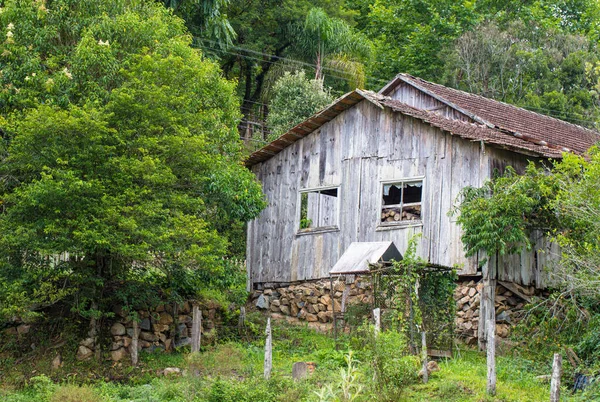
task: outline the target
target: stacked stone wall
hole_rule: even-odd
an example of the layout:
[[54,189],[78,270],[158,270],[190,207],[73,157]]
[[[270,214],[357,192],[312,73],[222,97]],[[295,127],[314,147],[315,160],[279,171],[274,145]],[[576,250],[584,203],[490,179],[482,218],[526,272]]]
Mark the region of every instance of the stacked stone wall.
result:
[[[333,290],[328,279],[281,284],[262,284],[260,290],[255,290],[252,295],[252,304],[260,310],[268,311],[274,319],[283,319],[290,322],[307,322],[309,326],[324,330],[330,329],[333,321],[333,308],[336,313],[341,313],[345,289],[348,287],[346,304],[373,303],[373,291],[369,276],[356,277],[338,278],[333,282]],[[483,287],[481,280],[458,281],[454,294],[456,304],[455,335],[470,344],[476,344],[479,318],[481,291]],[[496,286],[496,333],[499,338],[506,338],[510,333],[510,327],[518,318],[519,313],[527,301],[501,285]],[[528,297],[537,293],[533,287],[518,287],[521,294]]]
[[333,318],[333,312],[341,313],[343,303],[347,306],[360,303],[373,304],[372,286],[369,277],[361,277],[349,276],[336,278],[332,285],[329,279],[325,279],[284,284],[273,283],[263,285],[261,290],[254,291],[252,295],[252,304],[259,309],[269,311],[272,317],[276,319],[284,319],[291,322],[306,322],[312,327],[325,330],[332,326]]

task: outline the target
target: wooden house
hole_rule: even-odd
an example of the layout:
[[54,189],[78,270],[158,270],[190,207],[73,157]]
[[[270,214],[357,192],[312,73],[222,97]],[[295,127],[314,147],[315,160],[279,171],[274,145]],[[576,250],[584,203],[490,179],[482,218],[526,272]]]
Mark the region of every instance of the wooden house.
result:
[[[446,87],[400,73],[378,93],[355,90],[341,97],[326,108],[251,155],[246,163],[262,183],[269,205],[247,228],[247,263],[249,288],[257,289],[268,283],[284,284],[328,277],[331,269],[352,242],[392,241],[403,254],[410,238],[420,232],[418,254],[433,265],[457,268],[460,275],[477,275],[480,270],[478,259],[465,257],[456,218],[448,214],[464,186],[480,186],[494,173],[510,165],[519,171],[531,160],[540,161],[560,157],[565,152],[583,153],[600,138],[594,131],[507,104]],[[552,254],[552,246],[540,238],[535,250],[500,260],[498,280],[544,288],[544,264]]]

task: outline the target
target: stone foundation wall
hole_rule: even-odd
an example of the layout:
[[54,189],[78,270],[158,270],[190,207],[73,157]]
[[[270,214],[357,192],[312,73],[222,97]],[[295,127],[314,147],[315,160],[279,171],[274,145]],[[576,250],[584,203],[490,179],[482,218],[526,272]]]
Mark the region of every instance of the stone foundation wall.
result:
[[[481,293],[483,286],[482,281],[476,282],[472,280],[470,281],[462,281],[458,283],[454,293],[457,311],[455,321],[457,336],[465,340],[467,344],[476,344],[479,320]],[[527,301],[515,294],[500,284],[496,287],[495,305],[496,317],[496,335],[501,338],[505,338],[509,335],[511,326],[518,318],[518,312],[522,309]],[[526,287],[518,286],[520,293],[527,297],[532,296],[537,293],[534,287]]]
[[348,276],[335,279],[332,287],[329,279],[325,279],[284,284],[264,284],[261,289],[253,292],[251,300],[253,305],[260,310],[270,311],[272,317],[286,320],[292,322],[298,321],[303,322],[308,322],[310,326],[320,329],[325,329],[330,326],[333,321],[333,308],[337,314],[342,310],[344,291],[346,291],[345,302],[347,306],[359,303],[373,303],[372,289],[369,277],[362,277]]
[[[262,284],[260,290],[255,290],[252,295],[251,304],[260,310],[268,311],[274,319],[281,319],[291,322],[307,322],[309,326],[323,330],[329,330],[333,321],[333,307],[337,313],[342,310],[342,302],[344,291],[347,287],[347,305],[362,303],[373,304],[373,294],[370,278],[366,276],[358,277],[349,276],[340,278],[334,281],[332,290],[329,279],[325,279],[285,284]],[[457,311],[455,321],[456,335],[470,344],[476,344],[479,316],[480,293],[483,286],[482,281],[469,280],[458,282],[454,294]],[[499,284],[496,289],[496,333],[498,337],[504,338],[509,335],[511,325],[517,318],[518,313],[527,301]],[[519,287],[522,295],[533,296],[537,291],[532,287]]]

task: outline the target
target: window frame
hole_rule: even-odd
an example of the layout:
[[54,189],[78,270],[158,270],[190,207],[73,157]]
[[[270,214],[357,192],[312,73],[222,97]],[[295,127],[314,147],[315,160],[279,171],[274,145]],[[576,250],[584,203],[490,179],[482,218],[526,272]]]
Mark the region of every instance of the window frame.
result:
[[[376,230],[387,230],[394,229],[417,226],[422,226],[423,222],[422,213],[423,215],[424,193],[424,189],[426,181],[424,176],[412,176],[414,177],[409,177],[386,180],[379,180],[379,206],[377,216],[377,226]],[[402,185],[413,183],[417,183],[420,182],[422,190],[420,203],[407,203],[407,205],[421,204],[421,215],[419,219],[411,220],[403,220],[391,222],[381,222],[381,215],[384,208],[387,207],[400,206],[401,210],[404,206],[403,197],[401,194],[400,204],[397,204],[386,206],[383,199],[384,193],[384,186],[390,184],[397,184],[402,183]]]
[[[340,231],[341,207],[341,185],[332,185],[330,186],[309,187],[298,190],[297,194],[297,198],[296,225],[296,236],[307,235],[317,233]],[[302,218],[302,196],[304,193],[319,192],[329,190],[333,190],[337,190],[337,201],[336,206],[337,212],[335,217],[336,219],[337,225],[324,226],[304,229],[300,228],[300,222]]]

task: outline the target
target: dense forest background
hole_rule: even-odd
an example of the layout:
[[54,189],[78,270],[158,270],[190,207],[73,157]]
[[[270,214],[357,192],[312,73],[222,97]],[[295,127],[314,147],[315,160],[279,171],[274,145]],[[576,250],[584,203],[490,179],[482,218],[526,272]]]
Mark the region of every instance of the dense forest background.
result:
[[[243,118],[239,128],[243,138],[256,146],[282,132],[280,114],[297,116],[288,119],[287,128],[310,114],[295,105],[277,103],[278,87],[274,84],[287,73],[305,72],[294,87],[297,98],[315,90],[299,81],[317,79],[330,99],[356,87],[377,90],[401,71],[428,80],[517,105],[588,127],[596,127],[599,119],[598,98],[600,67],[597,43],[600,32],[600,4],[591,0],[533,0],[519,1],[475,0],[313,0],[252,0],[240,1],[218,0],[164,0],[184,20],[195,38],[195,45],[218,62],[227,78],[236,80]],[[311,100],[309,109],[314,112],[328,102]],[[287,99],[291,97],[289,81],[283,88],[288,90]],[[274,124],[268,117],[271,112],[275,113]]]

